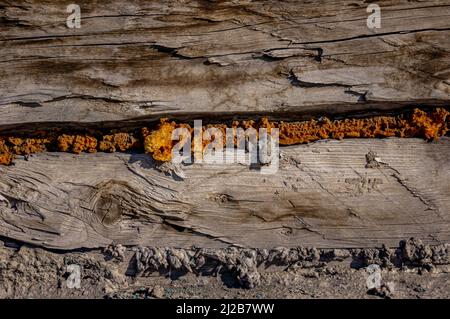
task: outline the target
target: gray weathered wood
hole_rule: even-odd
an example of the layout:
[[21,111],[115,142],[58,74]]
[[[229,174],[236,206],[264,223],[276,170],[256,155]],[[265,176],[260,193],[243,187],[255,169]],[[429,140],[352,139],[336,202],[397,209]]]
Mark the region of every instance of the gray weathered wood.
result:
[[[18,160],[13,167],[0,167],[0,235],[50,248],[63,249],[86,247],[103,247],[113,242],[130,245],[189,247],[193,245],[204,247],[218,247],[230,244],[255,247],[297,246],[336,247],[371,247],[386,244],[395,247],[400,239],[415,236],[432,243],[450,240],[450,138],[445,138],[433,144],[419,139],[392,139],[381,140],[357,140],[331,141],[283,148],[280,169],[276,175],[266,175],[239,164],[222,165],[196,164],[182,167],[178,175],[167,175],[145,154],[86,154],[48,153],[38,154],[27,160]],[[382,163],[380,168],[366,168],[366,154],[373,151]]]
[[66,1],[20,0],[16,1],[0,1],[0,126],[37,122],[86,122],[128,120],[139,118],[154,118],[162,114],[191,116],[195,113],[214,115],[250,112],[269,113],[289,117],[291,112],[309,115],[313,112],[333,113],[377,108],[385,109],[420,103],[437,105],[449,102],[450,84],[450,1],[413,2],[409,1],[380,1],[382,20],[381,29],[369,29],[366,24],[368,3],[364,1],[198,1],[76,1],[81,7],[82,20],[80,29],[66,28]]
[[[381,1],[382,28],[374,30],[366,28],[367,1],[152,1],[76,1],[81,7],[82,25],[81,29],[70,29],[65,26],[67,1],[28,0],[0,1],[0,131],[43,128],[49,123],[78,126],[95,122],[99,125],[121,126],[137,120],[155,121],[161,116],[210,119],[258,114],[281,118],[310,117],[318,114],[387,111],[420,104],[428,106],[448,105],[450,100],[450,1]],[[394,246],[405,237],[417,236],[431,243],[449,240],[450,196],[449,171],[450,139],[445,138],[435,144],[413,139],[359,140],[331,141],[284,148],[280,171],[275,175],[263,175],[242,165],[218,166],[197,164],[181,168],[186,177],[168,175],[145,154],[37,154],[28,161],[19,158],[12,167],[0,167],[0,235],[49,248],[64,249],[105,246],[112,242],[127,244],[218,247],[229,245],[264,247],[305,245],[323,247],[370,247],[384,243]],[[384,163],[378,168],[366,168],[366,153],[375,151]]]

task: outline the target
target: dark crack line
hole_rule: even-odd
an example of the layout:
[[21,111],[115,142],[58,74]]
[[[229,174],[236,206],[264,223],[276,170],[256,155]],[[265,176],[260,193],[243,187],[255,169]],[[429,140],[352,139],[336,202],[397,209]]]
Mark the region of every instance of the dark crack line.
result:
[[320,44],[337,43],[342,42],[359,39],[374,38],[389,35],[411,34],[425,32],[436,31],[434,32],[446,31],[450,31],[450,28],[427,28],[425,29],[397,31],[396,31],[381,33],[362,35],[355,36],[351,37],[332,40],[313,41],[305,42],[298,42],[292,41],[292,43],[297,45]]
[[393,176],[401,186],[407,190],[412,196],[418,198],[427,208],[427,210],[437,211],[433,204],[428,202],[427,200],[423,198],[417,190],[407,185],[403,179],[396,173],[395,173],[390,176]]

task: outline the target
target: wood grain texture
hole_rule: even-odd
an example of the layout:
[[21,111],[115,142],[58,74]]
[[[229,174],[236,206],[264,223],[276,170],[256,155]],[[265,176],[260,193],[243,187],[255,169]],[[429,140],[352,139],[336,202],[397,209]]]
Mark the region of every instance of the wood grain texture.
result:
[[[19,129],[38,129],[50,124],[82,126],[88,123],[113,126],[134,125],[139,121],[156,121],[159,117],[217,119],[224,117],[267,115],[273,118],[311,117],[319,114],[376,113],[418,105],[433,106],[450,105],[450,1],[381,1],[382,28],[373,30],[366,27],[368,1],[274,1],[206,1],[146,1],[142,0],[76,1],[81,7],[81,29],[66,28],[66,1],[34,0],[0,1],[0,132]],[[32,156],[28,161],[19,158],[13,167],[0,167],[0,236],[55,249],[67,249],[104,247],[113,242],[128,245],[189,247],[221,247],[231,245],[254,247],[296,246],[337,247],[372,247],[384,243],[395,247],[400,239],[417,236],[432,244],[450,240],[450,172],[449,168],[450,138],[431,143],[416,139],[394,139],[329,141],[283,148],[280,171],[274,175],[264,175],[243,165],[216,166],[196,164],[182,167],[178,173],[157,164],[144,154],[83,154],[43,153]],[[379,167],[366,167],[366,156],[372,150],[382,161]]]
[[[417,236],[432,244],[450,240],[450,138],[445,138],[435,143],[427,143],[422,140],[389,138],[382,140],[358,140],[330,141],[283,148],[280,169],[276,175],[266,175],[240,164],[220,165],[195,164],[182,167],[178,175],[166,173],[145,154],[88,154],[44,153],[33,156],[28,161],[20,160],[12,167],[0,167],[0,235],[50,248],[61,249],[103,247],[113,242],[128,245],[191,247],[220,247],[229,245],[270,248],[279,246],[354,247],[371,247],[386,244],[395,247],[400,239]],[[366,153],[377,153],[378,160],[383,163],[380,167],[367,167]]]
[[381,1],[382,28],[370,30],[367,26],[367,3],[361,0],[343,1],[165,1],[77,1],[81,8],[82,24],[80,29],[66,28],[66,1],[22,0],[12,2],[1,0],[0,5],[0,127],[30,122],[89,122],[131,120],[157,117],[163,114],[191,117],[195,114],[210,115],[248,113],[280,114],[288,118],[293,113],[310,115],[314,112],[339,113],[351,111],[394,108],[417,103],[437,105],[448,103],[450,91],[450,1]]

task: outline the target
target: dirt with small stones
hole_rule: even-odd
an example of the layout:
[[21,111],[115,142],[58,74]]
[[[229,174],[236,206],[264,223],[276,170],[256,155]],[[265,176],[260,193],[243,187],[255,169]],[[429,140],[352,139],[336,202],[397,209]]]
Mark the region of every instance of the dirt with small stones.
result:
[[[450,298],[450,244],[430,246],[417,239],[402,240],[397,248],[351,249],[279,248],[270,250],[234,248],[218,249],[186,249],[147,247],[124,247],[120,245],[112,245],[103,250],[54,252],[5,240],[0,242],[0,298],[237,298]],[[375,264],[379,266],[381,280],[375,288],[368,287],[368,279]],[[80,288],[69,288],[73,274],[68,265],[76,265],[80,270]]]

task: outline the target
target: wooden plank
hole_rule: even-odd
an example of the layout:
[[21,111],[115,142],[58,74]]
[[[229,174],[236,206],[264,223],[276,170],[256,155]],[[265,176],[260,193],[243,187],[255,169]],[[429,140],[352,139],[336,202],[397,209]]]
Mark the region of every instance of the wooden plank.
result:
[[[43,153],[34,155],[27,161],[19,159],[13,167],[0,166],[0,232],[2,236],[54,249],[64,249],[104,247],[113,242],[128,245],[191,247],[221,247],[229,245],[270,248],[278,246],[314,246],[322,248],[351,247],[370,247],[382,245],[396,246],[401,238],[422,237],[428,244],[450,240],[450,138],[446,138],[431,144],[419,139],[352,139],[340,141],[326,141],[283,148],[279,171],[272,175],[261,174],[258,170],[237,164],[222,165],[196,164],[181,167],[177,174],[156,164],[147,154],[104,153],[75,155],[64,153]],[[377,158],[378,165],[368,165],[367,153]]]
[[43,0],[0,1],[0,29],[0,129],[25,123],[118,121],[154,118],[164,115],[191,117],[198,113],[211,116],[261,113],[290,118],[292,114],[337,113],[362,110],[391,109],[413,104],[440,105],[448,103],[450,90],[450,3],[446,1],[429,1],[422,3],[407,1],[381,1],[382,25],[380,29],[369,29],[366,24],[368,4],[363,0],[345,1],[289,1],[151,1],[137,0],[130,2],[119,0],[105,2],[77,1],[81,8],[82,24],[80,29],[66,28],[66,2]]

